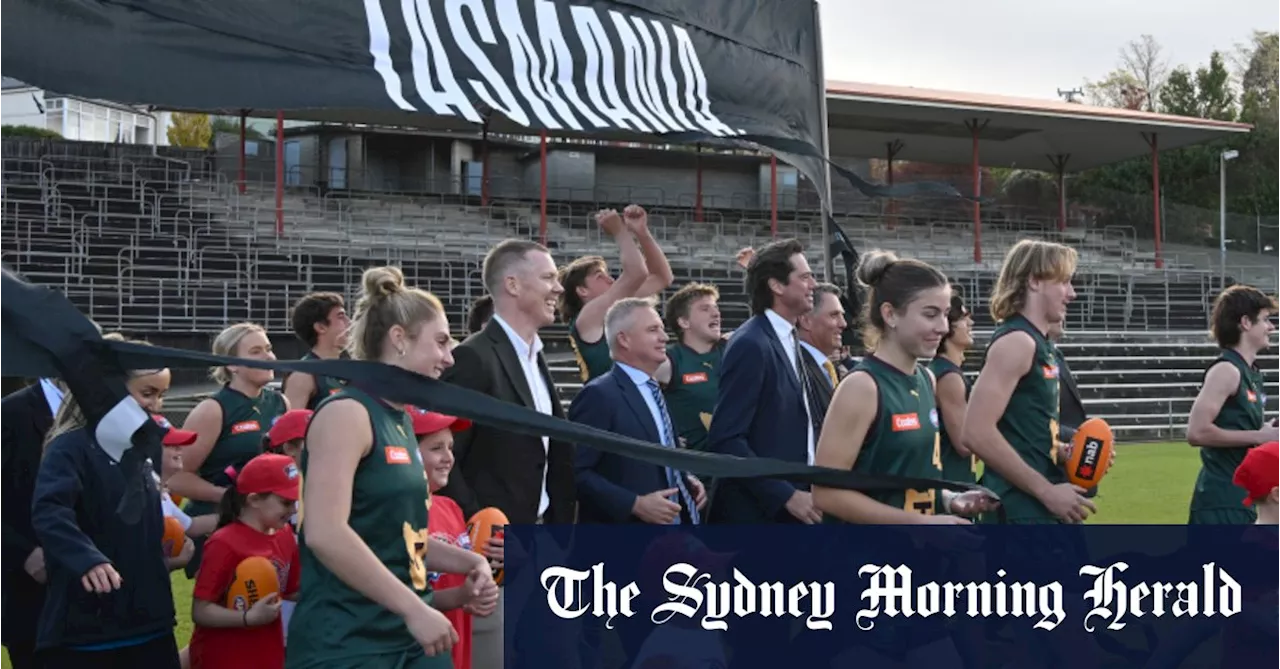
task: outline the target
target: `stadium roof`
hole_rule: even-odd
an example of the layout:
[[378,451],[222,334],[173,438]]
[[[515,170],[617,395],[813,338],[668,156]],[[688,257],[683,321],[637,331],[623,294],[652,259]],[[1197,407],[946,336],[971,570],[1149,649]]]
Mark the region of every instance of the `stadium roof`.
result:
[[[968,164],[972,158],[972,137],[965,121],[987,122],[980,136],[980,163],[984,165],[1056,171],[1051,155],[1069,155],[1065,170],[1073,172],[1150,154],[1142,133],[1157,133],[1160,151],[1194,145],[1249,131],[1251,125],[1061,102],[869,84],[829,81],[827,85],[831,156],[885,159],[889,142],[903,142],[896,159],[932,163]],[[331,123],[352,123],[389,127],[417,127],[425,130],[475,133],[478,128],[462,119],[387,111],[314,109],[285,112],[285,119]],[[496,114],[489,129],[497,134],[530,135],[531,131]],[[578,134],[558,131],[555,135],[588,137],[600,140],[637,141],[635,134],[611,133]]]
[[979,158],[982,165],[1055,171],[1052,155],[1069,155],[1066,171],[1079,171],[1151,153],[1142,134],[1156,133],[1160,151],[1199,144],[1252,130],[1250,125],[1073,103],[848,82],[828,81],[828,124],[831,129],[830,153],[835,156],[887,158],[887,144],[896,140],[903,142],[896,159],[935,163],[970,163],[973,149],[972,134],[966,122],[986,123],[979,137]]

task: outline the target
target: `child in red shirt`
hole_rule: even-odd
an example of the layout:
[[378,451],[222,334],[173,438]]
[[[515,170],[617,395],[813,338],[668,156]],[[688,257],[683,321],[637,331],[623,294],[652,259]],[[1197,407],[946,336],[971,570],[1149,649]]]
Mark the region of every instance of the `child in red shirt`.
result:
[[[470,421],[406,406],[413,420],[415,435],[419,440],[419,449],[431,492],[428,530],[430,537],[467,550],[471,548],[466,522],[458,505],[453,499],[433,494],[446,485],[453,463],[453,433],[468,429],[471,425]],[[465,574],[446,574],[432,572],[427,575],[434,592],[433,606],[450,620],[458,634],[458,642],[452,647],[454,669],[471,669],[472,615],[487,616],[495,612],[499,593],[496,587],[478,594]],[[496,547],[492,542],[486,554],[496,570],[502,566],[502,548],[500,540]]]
[[[285,658],[283,632],[279,614],[282,599],[295,599],[299,583],[299,549],[289,521],[299,495],[299,473],[291,457],[279,454],[263,454],[252,459],[237,473],[223,497],[219,512],[219,526],[206,543],[193,594],[192,617],[196,627],[190,643],[191,669],[235,669],[252,666],[256,669],[283,669]],[[265,557],[275,566],[281,591],[263,598],[246,610],[226,608],[225,600],[237,567],[244,559],[253,556]]]

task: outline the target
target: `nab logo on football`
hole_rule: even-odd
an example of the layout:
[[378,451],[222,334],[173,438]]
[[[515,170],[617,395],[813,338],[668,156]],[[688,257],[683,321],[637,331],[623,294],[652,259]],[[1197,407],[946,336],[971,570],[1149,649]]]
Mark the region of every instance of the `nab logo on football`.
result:
[[1077,465],[1076,474],[1077,478],[1084,480],[1092,479],[1097,471],[1097,467],[1103,447],[1103,443],[1099,438],[1088,437],[1081,446],[1083,450],[1080,457]]

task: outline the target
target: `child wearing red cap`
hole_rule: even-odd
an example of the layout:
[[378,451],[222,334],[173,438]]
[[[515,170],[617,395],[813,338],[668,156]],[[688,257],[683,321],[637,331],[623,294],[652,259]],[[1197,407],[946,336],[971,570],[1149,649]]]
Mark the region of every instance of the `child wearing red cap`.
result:
[[1252,505],[1256,509],[1257,517],[1255,525],[1280,525],[1280,442],[1272,441],[1250,450],[1235,471],[1232,483],[1248,492],[1243,502],[1247,506]]
[[[283,454],[267,453],[255,457],[234,474],[219,509],[219,527],[206,543],[193,594],[192,617],[196,627],[189,646],[192,669],[220,669],[227,667],[282,668],[285,658],[283,632],[279,613],[282,599],[295,599],[299,583],[299,549],[289,521],[300,493],[300,477],[293,459]],[[280,591],[263,598],[245,611],[224,607],[227,592],[235,577],[235,570],[242,561],[253,556],[265,557],[276,567]]]
[[[303,478],[300,461],[307,429],[314,412],[308,409],[292,409],[278,417],[273,423],[265,440],[264,452],[272,452],[281,453],[291,458],[298,467],[298,478],[300,491],[303,484]],[[287,647],[288,629],[295,602],[286,600],[281,602],[280,617],[284,640]],[[299,530],[303,513],[301,497],[295,502],[296,511],[289,522],[296,535]]]
[[[428,532],[430,537],[466,550],[471,550],[468,528],[461,510],[455,500],[434,494],[446,485],[453,465],[453,433],[469,429],[471,421],[411,407],[405,407],[411,417],[429,487],[431,512],[428,519]],[[496,608],[498,591],[495,585],[487,591],[477,592],[466,574],[445,574],[430,571],[428,578],[435,593],[433,607],[443,612],[458,633],[458,642],[452,647],[454,669],[471,669],[472,615],[489,616]],[[502,567],[502,539],[494,539],[486,552],[494,571]]]

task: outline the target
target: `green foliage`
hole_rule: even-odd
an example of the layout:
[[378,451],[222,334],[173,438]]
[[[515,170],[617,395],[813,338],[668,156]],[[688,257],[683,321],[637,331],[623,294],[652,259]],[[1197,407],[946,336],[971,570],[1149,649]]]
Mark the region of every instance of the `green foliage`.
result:
[[[1157,111],[1162,113],[1252,124],[1253,131],[1208,144],[1160,153],[1160,173],[1166,238],[1172,242],[1217,244],[1220,156],[1223,151],[1235,149],[1241,155],[1227,164],[1227,213],[1275,218],[1280,208],[1280,173],[1277,162],[1280,146],[1277,129],[1277,33],[1256,32],[1241,55],[1239,84],[1234,84],[1222,53],[1214,52],[1194,71],[1184,65],[1174,68],[1160,84]],[[1152,170],[1150,157],[1143,157],[1085,172],[1070,182],[1069,195],[1073,203],[1096,211],[1100,224],[1136,224],[1138,236],[1150,237],[1154,231],[1145,222],[1152,220]],[[1137,86],[1136,76],[1121,67],[1091,91],[1093,102],[1135,108],[1138,96],[1131,91],[1125,96],[1126,87]],[[1255,245],[1255,229],[1231,231],[1229,222],[1228,237]]]
[[4,125],[0,127],[0,136],[7,138],[61,139],[62,137],[58,132],[44,128],[27,125]]
[[[238,135],[240,131],[240,122],[238,118],[219,116],[221,117],[214,117],[211,122],[211,131],[214,136],[221,133]],[[246,139],[264,139],[263,133],[251,124],[246,127]]]
[[167,131],[168,142],[173,146],[204,149],[209,147],[213,136],[212,125],[208,114],[192,113],[172,113],[171,124]]

